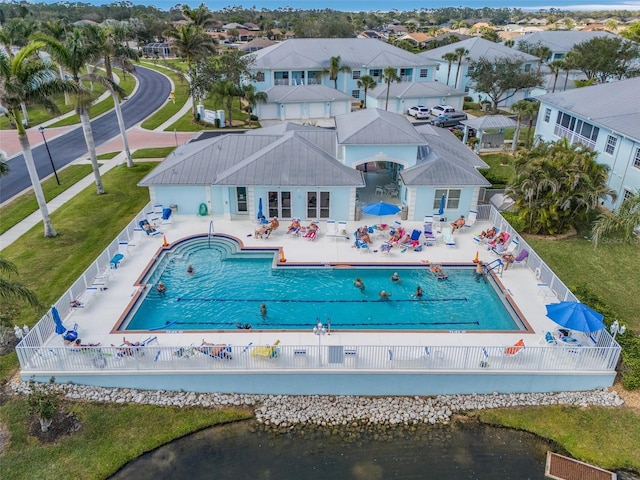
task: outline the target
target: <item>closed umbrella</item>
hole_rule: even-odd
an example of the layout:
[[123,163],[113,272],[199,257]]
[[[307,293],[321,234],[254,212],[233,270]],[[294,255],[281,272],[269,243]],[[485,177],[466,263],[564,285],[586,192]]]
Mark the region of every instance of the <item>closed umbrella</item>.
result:
[[603,321],[604,316],[582,303],[573,301],[565,301],[558,303],[550,304],[546,306],[547,312],[547,317],[560,325],[569,329],[588,333],[598,331],[605,328]]
[[56,334],[64,334],[67,330],[62,323],[59,312],[55,306],[52,306],[51,309],[52,316],[55,324],[55,328]]
[[444,193],[441,197],[439,206],[439,210],[434,214],[438,215],[443,215],[445,207],[446,200],[446,196]]
[[257,218],[260,219],[263,215],[262,208],[262,198],[259,198],[259,203],[258,207]]

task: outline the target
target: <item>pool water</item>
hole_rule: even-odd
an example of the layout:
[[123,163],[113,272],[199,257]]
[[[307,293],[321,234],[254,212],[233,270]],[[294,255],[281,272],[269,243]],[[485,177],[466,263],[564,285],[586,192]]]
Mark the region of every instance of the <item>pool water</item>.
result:
[[[437,280],[427,267],[409,268],[394,267],[332,268],[273,268],[273,254],[230,253],[227,247],[201,243],[184,254],[166,252],[144,281],[155,286],[161,280],[166,287],[166,292],[160,295],[155,288],[147,288],[147,294],[124,326],[125,330],[233,330],[249,324],[252,329],[275,330],[307,330],[320,321],[325,324],[330,322],[332,330],[508,330],[518,330],[516,324],[490,282],[476,281],[472,268],[444,268],[449,277],[445,280]],[[365,287],[363,291],[354,286],[355,277],[361,277]],[[391,296],[385,302],[380,299],[380,290],[384,290]],[[390,278],[394,272],[398,272],[402,282],[392,282]],[[424,290],[421,299],[414,296],[418,285]],[[195,271],[192,275],[187,272],[188,265],[192,265]],[[266,316],[261,313],[261,304],[266,306]]]

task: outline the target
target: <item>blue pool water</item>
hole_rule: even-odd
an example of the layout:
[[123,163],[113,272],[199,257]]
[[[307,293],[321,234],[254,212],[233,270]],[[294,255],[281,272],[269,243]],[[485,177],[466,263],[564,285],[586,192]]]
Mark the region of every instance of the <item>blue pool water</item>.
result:
[[[123,324],[125,330],[236,330],[239,324],[267,330],[309,330],[319,321],[327,325],[329,318],[332,330],[516,330],[517,326],[490,282],[476,282],[471,268],[444,268],[449,277],[445,280],[436,280],[427,267],[409,268],[392,267],[336,268],[273,268],[273,253],[232,253],[228,241],[214,241],[209,249],[208,243],[198,239],[189,247],[181,247],[177,252],[165,252],[147,276],[145,283],[155,285],[161,280],[167,288],[164,295],[149,287],[146,296]],[[364,293],[353,285],[356,277],[360,277],[365,285]],[[378,294],[383,289],[391,294],[389,301],[381,301]],[[395,284],[389,278],[396,270],[403,281]],[[421,299],[414,296],[418,284],[424,292]],[[267,315],[261,315],[260,304],[266,305]],[[193,265],[195,273],[191,275],[187,272],[188,265]]]

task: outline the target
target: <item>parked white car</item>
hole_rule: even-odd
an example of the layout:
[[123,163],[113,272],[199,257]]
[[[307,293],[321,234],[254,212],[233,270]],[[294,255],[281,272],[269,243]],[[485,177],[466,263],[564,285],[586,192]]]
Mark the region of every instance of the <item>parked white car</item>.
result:
[[425,106],[419,105],[412,107],[408,109],[407,114],[410,116],[412,116],[417,119],[424,119],[429,118],[429,108]]
[[437,105],[432,108],[431,109],[430,113],[431,115],[436,117],[442,114],[455,112],[455,108],[451,106],[447,105]]

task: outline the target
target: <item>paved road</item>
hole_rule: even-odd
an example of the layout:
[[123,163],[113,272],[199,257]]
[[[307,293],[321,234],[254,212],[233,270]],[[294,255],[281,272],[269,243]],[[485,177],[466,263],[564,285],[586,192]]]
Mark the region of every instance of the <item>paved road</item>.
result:
[[[137,92],[121,105],[126,128],[132,127],[151,114],[165,103],[171,91],[171,85],[168,79],[162,75],[152,70],[138,66],[136,75],[140,84]],[[79,126],[69,132],[47,142],[57,169],[88,153],[81,126]],[[22,154],[8,161],[11,172],[0,179],[0,204],[31,186],[24,159]],[[91,122],[95,141],[96,147],[115,136],[120,134],[114,110]],[[52,173],[52,168],[44,144],[32,149],[37,170],[40,178],[46,177]]]

